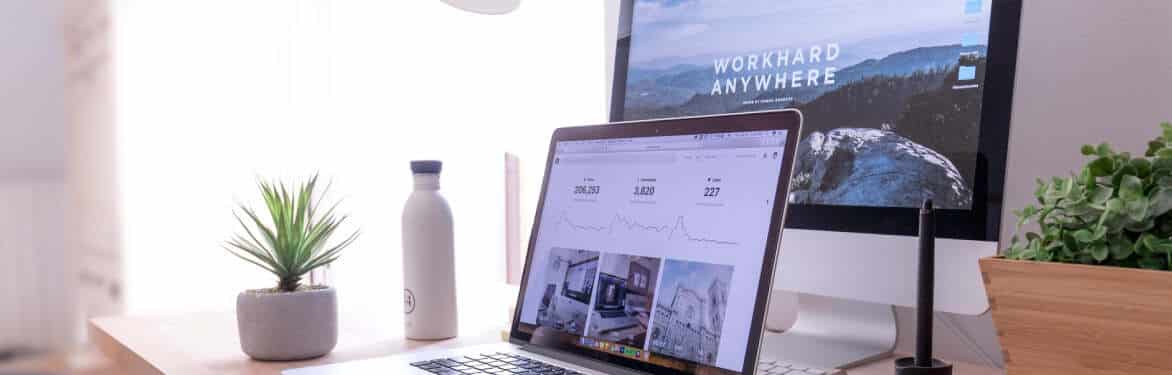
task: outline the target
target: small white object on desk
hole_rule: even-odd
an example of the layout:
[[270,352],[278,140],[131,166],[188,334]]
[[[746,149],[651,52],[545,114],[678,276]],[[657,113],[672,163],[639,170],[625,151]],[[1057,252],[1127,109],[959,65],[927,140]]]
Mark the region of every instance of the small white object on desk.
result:
[[402,219],[405,330],[407,338],[421,340],[437,340],[455,337],[458,331],[457,318],[453,220],[451,211],[446,200],[439,193],[439,181],[442,165],[441,161],[412,161],[411,165],[414,181],[414,190],[405,204]]

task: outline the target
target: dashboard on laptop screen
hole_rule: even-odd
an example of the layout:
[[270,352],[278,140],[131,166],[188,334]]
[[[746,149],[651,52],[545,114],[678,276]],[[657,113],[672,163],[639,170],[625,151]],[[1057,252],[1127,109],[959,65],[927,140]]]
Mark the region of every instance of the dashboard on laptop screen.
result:
[[554,148],[519,314],[519,329],[532,331],[532,344],[611,355],[690,373],[705,369],[738,372],[743,370],[779,181],[785,157],[787,130],[762,131],[557,142]]

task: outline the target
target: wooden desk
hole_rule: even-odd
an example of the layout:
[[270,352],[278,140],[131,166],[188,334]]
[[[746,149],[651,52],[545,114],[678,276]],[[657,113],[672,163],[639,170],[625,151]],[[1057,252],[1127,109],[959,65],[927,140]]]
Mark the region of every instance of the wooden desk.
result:
[[[110,317],[93,319],[90,323],[91,337],[105,355],[122,366],[130,374],[228,374],[256,374],[275,375],[284,369],[370,358],[396,354],[419,349],[437,349],[497,342],[502,339],[499,326],[492,329],[462,330],[476,332],[455,339],[436,342],[410,341],[403,339],[396,320],[360,315],[342,315],[339,324],[339,341],[335,350],[327,356],[309,361],[289,362],[262,362],[249,360],[240,350],[234,313],[205,313],[150,317]],[[847,371],[852,375],[890,375],[894,373],[892,359],[887,359]],[[1002,375],[1005,371],[958,362],[955,373],[959,375]]]
[[[870,364],[847,370],[848,375],[894,375],[894,358],[908,356],[900,353],[899,355],[886,359],[874,362]],[[1005,375],[1005,370],[993,368],[964,363],[954,363],[954,375]]]
[[240,375],[250,374],[278,375],[280,370],[392,355],[419,349],[436,349],[501,342],[500,327],[474,327],[460,330],[464,335],[455,339],[431,342],[407,340],[403,338],[400,321],[370,314],[343,314],[339,320],[339,340],[333,352],[323,357],[311,360],[291,362],[264,362],[251,360],[241,351],[234,312],[202,313],[149,317],[108,317],[92,319],[89,325],[90,337],[103,353],[121,366],[130,374],[202,375],[207,374]]

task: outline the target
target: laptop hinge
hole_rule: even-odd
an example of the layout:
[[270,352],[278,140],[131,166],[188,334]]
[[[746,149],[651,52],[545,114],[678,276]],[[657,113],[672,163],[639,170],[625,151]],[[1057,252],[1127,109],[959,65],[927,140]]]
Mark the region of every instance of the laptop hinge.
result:
[[519,344],[520,348],[525,351],[549,357],[608,374],[635,375],[645,375],[650,373],[643,372],[621,367],[601,361],[548,348],[527,344]]

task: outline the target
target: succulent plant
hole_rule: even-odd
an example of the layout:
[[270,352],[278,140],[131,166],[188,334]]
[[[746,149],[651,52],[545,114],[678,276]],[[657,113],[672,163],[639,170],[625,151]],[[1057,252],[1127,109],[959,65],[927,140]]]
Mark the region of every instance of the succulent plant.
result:
[[1078,174],[1046,181],[1039,179],[1036,191],[1037,204],[1032,204],[1014,213],[1019,217],[1018,230],[1030,222],[1038,224],[1038,230],[1025,233],[1024,240],[1015,235],[1005,257],[1014,259],[1092,264],[1167,270],[1172,262],[1172,194],[1172,123],[1163,123],[1161,136],[1150,141],[1144,156],[1134,157],[1126,152],[1115,152],[1106,142],[1097,146],[1083,145],[1081,152],[1090,159]]
[[301,278],[316,268],[328,265],[338,259],[341,251],[357,239],[359,232],[355,231],[336,244],[327,245],[328,241],[348,216],[335,214],[336,202],[322,213],[321,208],[324,191],[320,194],[316,191],[318,176],[314,175],[307,181],[298,185],[295,191],[281,182],[274,183],[261,180],[258,184],[269,217],[265,221],[251,208],[241,203],[239,207],[244,217],[238,212],[234,212],[237,221],[243,229],[243,233],[236,234],[223,245],[228,252],[277,276],[278,280],[277,291],[292,292],[299,289]]

